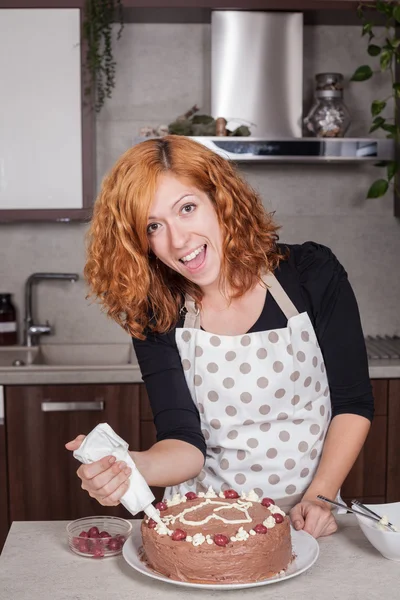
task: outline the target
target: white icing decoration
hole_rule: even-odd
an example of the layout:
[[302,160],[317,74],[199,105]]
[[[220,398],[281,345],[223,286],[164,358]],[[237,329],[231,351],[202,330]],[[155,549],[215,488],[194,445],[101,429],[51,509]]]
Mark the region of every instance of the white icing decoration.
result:
[[204,543],[205,539],[206,539],[203,534],[200,533],[196,533],[193,537],[193,541],[192,542],[194,546],[198,546]]
[[388,525],[389,521],[387,516],[385,515],[383,515],[379,522],[383,525]]
[[[167,506],[170,507],[180,504],[183,501],[181,495],[178,493],[176,493],[172,498],[172,499],[166,501]],[[184,496],[184,497],[187,501],[186,496]]]
[[256,492],[252,489],[247,495],[246,498],[248,501],[257,502],[261,502],[260,498],[259,497]]
[[213,489],[210,485],[207,491],[204,496],[204,497],[209,498],[216,498],[217,496],[217,495]]
[[[227,502],[223,490],[217,495],[210,485],[206,493],[200,492],[197,497],[206,498],[200,504],[186,508],[177,515],[166,515],[161,518],[163,522],[156,525],[155,530],[159,535],[167,535],[171,536],[174,531],[166,526],[170,524],[174,525],[177,520],[186,525],[193,526],[203,525],[214,519],[221,521],[226,524],[235,524],[248,523],[252,521],[248,511],[253,502],[262,502],[253,489],[247,495],[242,490],[241,497],[234,503]],[[186,520],[185,515],[196,511],[207,504],[216,505],[211,514],[201,521],[194,521]],[[268,507],[271,514],[268,518],[263,521],[263,525],[268,529],[272,529],[277,524],[272,514],[281,514],[284,518],[286,513],[277,506],[273,504]],[[187,535],[185,541],[190,542],[195,546],[202,545],[205,541],[210,545],[214,543],[209,534],[205,536],[201,533],[197,533],[192,536]],[[229,520],[220,516],[216,513],[222,510],[227,510],[235,508],[244,514],[244,519]],[[241,526],[236,534],[229,539],[233,542],[240,541],[246,541],[250,535],[254,536],[256,533],[253,528],[247,532]],[[166,500],[167,507],[170,507],[187,502],[187,497],[176,493],[171,500]],[[226,501],[223,501],[211,500],[218,497]],[[147,519],[144,523],[148,524],[151,519]],[[156,509],[158,514],[160,515],[160,510]],[[283,570],[280,574],[286,574]],[[385,522],[385,517],[381,520]]]
[[161,523],[156,525],[155,530],[159,535],[168,535],[169,531],[169,530],[165,524],[166,523]]
[[279,514],[283,516],[284,517],[286,516],[284,511],[283,511],[276,505],[270,505],[268,508],[272,514]]
[[276,522],[273,516],[271,514],[268,518],[263,521],[263,525],[268,529],[271,529],[276,526]]
[[239,541],[244,541],[248,539],[249,538],[249,534],[242,528],[241,526],[236,534],[236,539]]
[[[251,523],[252,520],[247,510],[252,506],[252,502],[245,502],[238,500],[238,502],[231,503],[222,501],[212,500],[208,498],[198,505],[186,508],[183,511],[176,515],[169,515],[163,517],[164,522],[169,525],[174,525],[178,519],[182,524],[192,526],[203,525],[214,519],[221,521],[226,524],[240,524]],[[217,506],[210,515],[201,521],[191,521],[186,519],[185,515],[196,511],[207,504],[215,505]],[[226,519],[216,514],[218,511],[225,510],[230,510],[235,508],[244,514],[245,518],[241,519],[231,520]]]

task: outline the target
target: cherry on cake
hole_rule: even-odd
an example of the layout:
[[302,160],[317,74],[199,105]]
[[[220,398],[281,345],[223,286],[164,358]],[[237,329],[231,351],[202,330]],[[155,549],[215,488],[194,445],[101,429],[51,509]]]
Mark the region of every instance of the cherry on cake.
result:
[[240,495],[234,490],[227,490],[218,494],[210,487],[207,492],[197,494],[190,492],[182,496],[178,493],[171,499],[156,504],[163,524],[158,524],[147,517],[142,521],[141,530],[143,543],[144,559],[150,568],[159,573],[174,580],[196,583],[220,584],[257,582],[285,572],[293,558],[290,529],[290,520],[271,498],[259,498],[254,491]]

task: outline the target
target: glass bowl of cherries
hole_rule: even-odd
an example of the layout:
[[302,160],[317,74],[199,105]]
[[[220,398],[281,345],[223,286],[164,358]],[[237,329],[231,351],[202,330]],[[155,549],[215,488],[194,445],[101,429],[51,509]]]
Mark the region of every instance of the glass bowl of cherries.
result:
[[68,537],[68,543],[71,550],[75,553],[81,556],[93,558],[101,558],[115,556],[121,553],[123,545],[132,532],[132,524],[128,521],[122,518],[111,516],[92,516],[78,519],[68,524],[66,528]]

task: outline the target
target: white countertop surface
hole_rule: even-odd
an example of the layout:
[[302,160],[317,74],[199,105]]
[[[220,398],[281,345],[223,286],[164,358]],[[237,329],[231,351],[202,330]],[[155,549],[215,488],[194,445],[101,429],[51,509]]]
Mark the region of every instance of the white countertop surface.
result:
[[142,383],[141,373],[138,364],[133,364],[106,366],[108,365],[92,366],[59,366],[37,365],[18,367],[0,367],[0,385],[44,385],[67,384],[136,383]]
[[338,516],[339,531],[332,536],[319,539],[320,555],[316,563],[306,572],[289,580],[266,586],[226,591],[191,589],[153,580],[133,570],[121,556],[100,560],[83,558],[72,553],[67,546],[65,530],[66,521],[44,522],[14,522],[12,526],[0,559],[0,600],[111,600],[186,600],[189,596],[194,600],[202,600],[206,598],[233,600],[383,600],[398,600],[400,596],[400,562],[386,560],[371,546],[362,533],[353,515]]

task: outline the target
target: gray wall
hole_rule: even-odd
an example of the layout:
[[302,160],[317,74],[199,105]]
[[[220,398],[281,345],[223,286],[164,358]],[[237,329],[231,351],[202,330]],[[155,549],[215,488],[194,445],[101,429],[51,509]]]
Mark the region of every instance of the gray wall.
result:
[[[330,246],[345,266],[358,298],[365,334],[400,333],[400,268],[400,223],[393,215],[392,193],[382,200],[364,200],[369,185],[380,173],[379,169],[365,166],[305,165],[247,165],[243,170],[250,181],[262,194],[266,208],[276,210],[276,219],[282,224],[281,239],[286,242],[299,243],[311,239]],[[130,24],[125,26],[121,41],[116,45],[117,83],[113,96],[97,119],[97,184],[120,154],[130,147],[141,126],[167,123],[197,102],[206,113],[210,106],[210,26],[206,24]],[[34,271],[71,271],[81,273],[84,265],[84,236],[87,226],[80,224],[25,224],[0,226],[0,290],[14,293],[18,308],[23,309],[23,282]],[[42,342],[117,342],[129,339],[125,333],[85,299],[85,286],[82,280],[74,284],[53,282],[40,284],[35,293],[37,319],[43,322],[47,319],[55,326],[55,334]],[[305,106],[308,111],[312,96],[314,74],[323,71],[340,71],[348,78],[356,67],[367,62],[366,40],[361,38],[358,27],[319,27],[305,27],[304,86]],[[366,135],[369,127],[369,107],[372,100],[388,96],[390,88],[386,77],[378,76],[368,83],[349,84],[346,90],[346,101],[353,117],[350,135]]]

